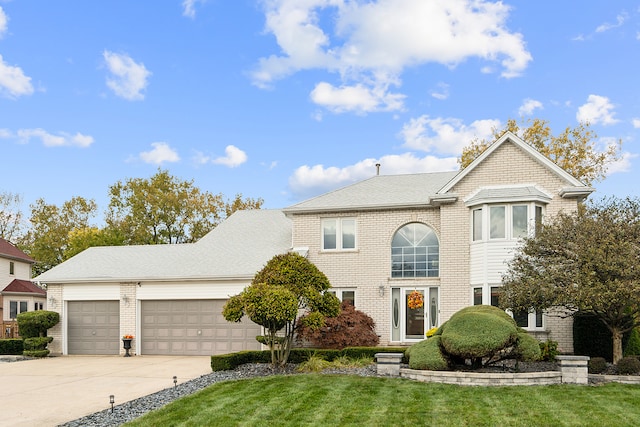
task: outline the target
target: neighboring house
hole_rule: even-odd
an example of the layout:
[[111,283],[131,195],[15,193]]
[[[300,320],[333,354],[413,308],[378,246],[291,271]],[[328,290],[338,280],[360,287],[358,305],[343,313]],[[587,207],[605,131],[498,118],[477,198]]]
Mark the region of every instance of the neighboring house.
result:
[[0,337],[17,337],[17,331],[15,319],[19,313],[27,311],[40,310],[44,309],[46,305],[46,291],[31,282],[31,271],[34,260],[5,239],[0,238],[0,309],[3,326],[0,332]]
[[[62,322],[48,332],[57,339],[48,348],[63,354],[118,354],[120,335],[134,333],[136,354],[211,354],[257,347],[254,337],[261,329],[248,321],[239,325],[223,321],[220,311],[227,298],[241,291],[272,256],[292,250],[305,255],[327,275],[339,299],[351,301],[374,319],[381,345],[409,345],[422,339],[427,329],[443,324],[455,311],[472,304],[496,304],[503,274],[522,236],[533,234],[539,222],[562,211],[575,211],[579,202],[593,191],[511,133],[505,134],[463,171],[391,176],[380,175],[280,210],[238,211],[195,244],[91,248],[36,278],[47,285],[52,308],[61,313]],[[513,313],[518,323],[540,339],[558,340],[561,351],[572,352],[572,321],[537,313]],[[415,289],[424,295],[424,308],[408,309],[406,296]]]

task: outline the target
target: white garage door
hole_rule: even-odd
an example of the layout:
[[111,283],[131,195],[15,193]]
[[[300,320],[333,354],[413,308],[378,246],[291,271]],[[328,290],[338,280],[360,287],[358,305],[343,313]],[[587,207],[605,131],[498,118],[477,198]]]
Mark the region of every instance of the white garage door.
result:
[[207,355],[222,354],[245,350],[257,350],[261,347],[254,337],[261,334],[261,327],[245,319],[239,323],[226,322],[221,313],[226,300],[143,300],[141,304],[141,355]]
[[67,307],[68,354],[85,355],[119,355],[120,342],[119,331],[119,301],[69,301]]

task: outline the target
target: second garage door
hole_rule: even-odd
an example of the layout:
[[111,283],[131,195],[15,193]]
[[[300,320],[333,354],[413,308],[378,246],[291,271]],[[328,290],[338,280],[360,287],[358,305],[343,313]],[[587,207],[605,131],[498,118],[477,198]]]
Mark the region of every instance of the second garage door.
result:
[[222,354],[244,350],[256,350],[261,347],[254,337],[261,334],[261,327],[245,319],[239,323],[226,322],[221,313],[226,300],[143,300],[141,304],[141,354],[146,355],[207,355]]

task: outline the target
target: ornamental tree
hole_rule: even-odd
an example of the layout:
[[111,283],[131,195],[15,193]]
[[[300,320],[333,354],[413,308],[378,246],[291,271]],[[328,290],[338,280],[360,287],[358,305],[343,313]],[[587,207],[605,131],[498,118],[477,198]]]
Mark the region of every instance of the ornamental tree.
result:
[[552,310],[562,316],[572,316],[579,312],[594,315],[611,331],[613,340],[613,362],[617,363],[622,357],[622,335],[640,324],[640,199],[611,199],[580,205],[576,213],[561,213],[539,229],[535,237],[526,238],[509,265],[508,271],[503,278],[504,286],[500,301],[501,308],[515,310]]
[[[302,323],[311,328],[323,327],[325,317],[336,317],[340,310],[340,302],[332,293],[324,292],[330,288],[329,280],[317,267],[306,258],[296,253],[287,253],[274,256],[255,276],[250,285],[238,295],[232,296],[223,308],[223,315],[227,321],[238,322],[246,315],[253,322],[264,327],[266,332],[264,342],[271,349],[272,363],[282,367],[287,362],[297,330]],[[298,315],[304,313],[304,319],[301,324]]]
[[588,185],[603,180],[606,176],[607,169],[609,164],[619,159],[621,147],[621,140],[614,141],[603,150],[599,150],[596,145],[598,136],[590,127],[589,123],[581,123],[574,128],[567,127],[559,134],[553,135],[547,121],[540,119],[529,119],[520,125],[513,119],[509,119],[504,129],[493,129],[493,141],[475,139],[464,149],[458,162],[463,169],[484,152],[494,141],[498,139],[507,131],[511,131],[548,158],[575,177]]

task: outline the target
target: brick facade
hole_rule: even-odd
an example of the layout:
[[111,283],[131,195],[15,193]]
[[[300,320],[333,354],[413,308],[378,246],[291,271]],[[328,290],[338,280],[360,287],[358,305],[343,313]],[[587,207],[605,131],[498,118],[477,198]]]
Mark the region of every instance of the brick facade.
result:
[[[563,199],[560,194],[568,182],[538,160],[523,152],[521,147],[508,141],[500,146],[450,189],[449,193],[457,195],[456,202],[410,209],[345,210],[316,213],[293,213],[289,215],[293,221],[293,247],[309,247],[309,260],[327,275],[334,288],[356,287],[356,307],[369,315],[375,320],[377,333],[381,338],[381,345],[399,344],[391,341],[391,309],[390,289],[397,286],[404,289],[439,287],[439,324],[443,323],[455,312],[472,303],[470,274],[471,212],[465,202],[482,188],[501,186],[525,185],[534,187],[551,196],[551,200],[545,204],[545,217],[551,217],[561,211],[572,211],[577,209],[577,199]],[[400,279],[391,277],[391,240],[398,229],[411,222],[420,222],[432,228],[438,235],[440,248],[439,277],[435,278]],[[321,224],[322,218],[354,217],[357,223],[357,249],[353,251],[321,251]],[[572,337],[571,320],[545,316],[545,331],[537,331],[534,335],[541,339],[549,338],[558,341],[560,350],[564,352],[572,352]],[[512,255],[512,248],[503,250],[503,264],[506,272],[506,262]],[[385,290],[381,296],[380,287]]]

